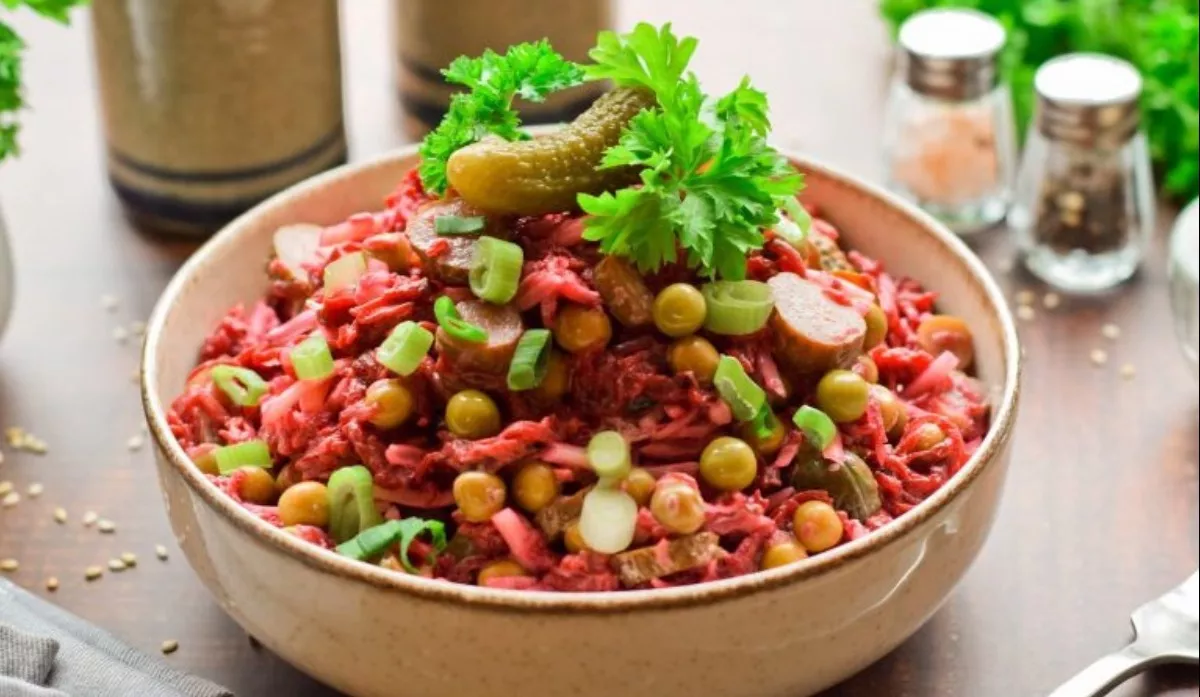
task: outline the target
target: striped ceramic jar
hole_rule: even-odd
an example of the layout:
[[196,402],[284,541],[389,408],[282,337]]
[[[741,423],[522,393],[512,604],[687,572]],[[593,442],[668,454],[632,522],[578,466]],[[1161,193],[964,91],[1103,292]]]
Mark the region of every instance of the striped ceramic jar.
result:
[[[597,32],[612,26],[612,12],[609,0],[394,0],[394,9],[398,88],[405,115],[405,127],[411,136],[419,137],[440,122],[454,89],[445,84],[439,71],[460,55],[476,56],[489,48],[502,53],[510,44],[547,38],[557,50],[571,60],[586,61],[588,49],[595,45]],[[555,94],[542,104],[518,103],[524,122],[530,124],[567,121],[586,109],[603,89],[603,85],[596,84]]]
[[95,53],[108,152],[109,176],[119,198],[136,222],[157,231],[187,234],[207,234],[268,195],[346,160],[347,153],[343,122],[338,0],[93,0],[92,19]]

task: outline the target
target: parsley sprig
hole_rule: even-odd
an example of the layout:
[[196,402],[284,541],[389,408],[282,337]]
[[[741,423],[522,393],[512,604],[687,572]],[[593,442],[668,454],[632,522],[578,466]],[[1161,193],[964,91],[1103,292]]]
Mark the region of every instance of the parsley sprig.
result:
[[[25,107],[22,90],[23,75],[22,61],[25,45],[21,38],[7,23],[0,21],[0,162],[19,153],[17,139],[19,127],[15,114]],[[5,9],[12,10],[25,6],[43,16],[63,24],[67,23],[69,10],[87,0],[0,0]]]
[[610,79],[617,85],[650,89],[656,96],[659,108],[643,111],[630,121],[618,144],[607,150],[600,167],[640,167],[640,185],[596,196],[581,194],[578,203],[588,215],[584,237],[599,243],[603,253],[628,257],[644,273],[677,261],[681,249],[688,265],[705,277],[744,278],[747,253],[764,245],[763,230],[779,221],[779,208],[802,188],[802,176],[765,141],[770,128],[766,95],[744,80],[732,92],[714,101],[705,94],[687,65],[698,43],[694,38],[676,38],[668,24],[658,29],[642,22],[627,36],[603,31],[590,55],[596,64],[584,67],[589,79]]
[[509,140],[523,140],[530,137],[520,129],[520,117],[512,107],[513,98],[519,97],[527,101],[540,102],[553,92],[580,84],[584,78],[582,68],[555,51],[547,40],[513,45],[502,55],[488,49],[478,58],[459,56],[442,73],[448,82],[466,87],[469,91],[453,95],[447,113],[440,125],[425,138],[420,149],[422,160],[419,173],[425,189],[441,195],[447,190],[446,163],[453,152],[491,134]]

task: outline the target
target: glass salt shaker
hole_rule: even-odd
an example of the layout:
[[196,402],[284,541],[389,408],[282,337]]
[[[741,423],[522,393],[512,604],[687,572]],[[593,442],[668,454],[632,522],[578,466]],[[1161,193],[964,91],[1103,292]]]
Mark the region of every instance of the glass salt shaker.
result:
[[1176,332],[1184,353],[1194,374],[1197,374],[1200,349],[1200,199],[1192,201],[1180,214],[1173,227],[1170,240],[1168,278]]
[[1009,88],[998,78],[997,59],[1006,42],[1005,30],[994,18],[979,11],[957,9],[931,9],[913,15],[899,29],[898,67],[890,90],[884,128],[884,159],[887,187],[911,201],[961,235],[993,226],[1004,218],[1009,203],[1016,158],[1015,132]]
[[1102,291],[1116,286],[1136,273],[1154,224],[1154,190],[1146,139],[1140,128],[1139,98],[1143,81],[1133,65],[1102,54],[1064,54],[1042,65],[1035,75],[1037,110],[1027,138],[1009,223],[1014,230],[1025,265],[1031,272],[1049,284],[1074,292]]

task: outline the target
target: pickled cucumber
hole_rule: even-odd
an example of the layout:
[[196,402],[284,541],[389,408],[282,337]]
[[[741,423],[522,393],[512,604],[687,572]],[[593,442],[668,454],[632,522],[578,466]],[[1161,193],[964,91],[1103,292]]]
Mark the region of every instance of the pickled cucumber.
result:
[[581,192],[594,194],[624,187],[636,180],[636,172],[626,168],[596,170],[605,150],[617,142],[626,123],[640,111],[656,104],[653,95],[648,91],[630,88],[619,88],[604,95],[574,121],[560,130],[545,136],[526,141],[485,140],[460,149],[451,156],[447,164],[447,174],[450,185],[466,202],[490,213],[532,215],[576,209],[576,195]]
[[834,467],[818,453],[805,446],[797,455],[791,481],[796,490],[823,489],[833,498],[835,507],[845,511],[853,518],[863,521],[878,512],[882,506],[878,485],[869,466],[857,455],[847,452],[845,461]]

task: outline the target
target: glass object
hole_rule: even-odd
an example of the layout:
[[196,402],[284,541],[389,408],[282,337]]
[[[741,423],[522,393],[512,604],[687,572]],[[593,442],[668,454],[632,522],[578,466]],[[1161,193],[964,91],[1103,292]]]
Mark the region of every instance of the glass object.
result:
[[1154,189],[1145,137],[1140,130],[1138,103],[1142,81],[1134,67],[1122,60],[1097,54],[1069,54],[1049,61],[1036,72],[1037,114],[1028,134],[1009,222],[1016,235],[1027,269],[1047,283],[1069,291],[1088,292],[1106,290],[1131,277],[1138,268],[1154,224]]
[[1184,353],[1195,375],[1197,370],[1200,347],[1200,269],[1200,198],[1189,204],[1179,216],[1171,233],[1168,276],[1175,328]]
[[[611,0],[458,0],[449,4],[439,0],[394,0],[397,87],[405,114],[405,129],[413,138],[419,138],[439,124],[456,89],[445,82],[440,71],[459,55],[478,56],[487,48],[502,53],[512,44],[547,38],[557,51],[572,61],[588,62],[587,51],[594,46],[598,31],[613,28]],[[588,108],[605,88],[600,82],[553,94],[543,104],[518,101],[516,105],[525,124],[568,122]]]
[[972,10],[935,9],[917,13],[902,25],[899,32],[898,68],[890,89],[884,128],[884,162],[888,188],[924,209],[960,235],[993,226],[1004,218],[1010,198],[1016,156],[1015,133],[1009,88],[998,80],[996,60],[1006,41],[1004,28],[991,16]]
[[347,160],[343,122],[338,0],[94,0],[91,13],[95,55],[111,182],[127,213],[140,225],[155,231],[198,236],[210,233],[258,201],[290,185]]

